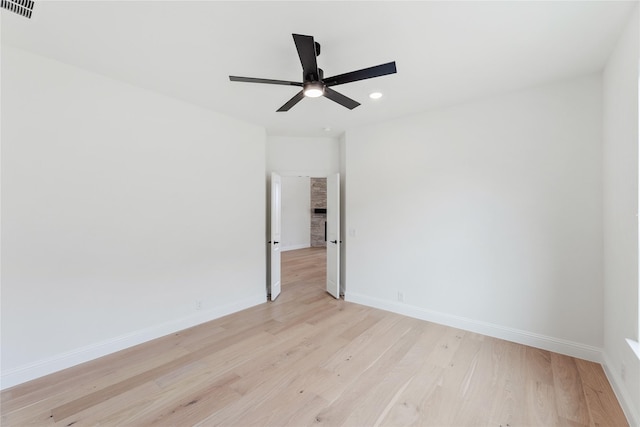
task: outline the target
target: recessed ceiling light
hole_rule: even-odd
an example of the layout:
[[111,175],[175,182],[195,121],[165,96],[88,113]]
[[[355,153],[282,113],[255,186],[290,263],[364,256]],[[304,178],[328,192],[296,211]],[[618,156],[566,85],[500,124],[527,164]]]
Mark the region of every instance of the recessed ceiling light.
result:
[[382,97],[382,93],[378,92],[373,92],[369,94],[369,97],[372,99],[378,99]]
[[322,129],[326,132],[330,132],[331,130],[332,129],[328,126],[327,126]]

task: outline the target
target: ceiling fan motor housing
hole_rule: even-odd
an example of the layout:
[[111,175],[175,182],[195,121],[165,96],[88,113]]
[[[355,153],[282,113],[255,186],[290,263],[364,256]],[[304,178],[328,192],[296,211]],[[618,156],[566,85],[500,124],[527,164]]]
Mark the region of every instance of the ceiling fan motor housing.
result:
[[319,72],[315,73],[310,73],[305,76],[303,76],[303,82],[322,82],[324,77],[324,74],[322,69],[318,68],[317,71]]

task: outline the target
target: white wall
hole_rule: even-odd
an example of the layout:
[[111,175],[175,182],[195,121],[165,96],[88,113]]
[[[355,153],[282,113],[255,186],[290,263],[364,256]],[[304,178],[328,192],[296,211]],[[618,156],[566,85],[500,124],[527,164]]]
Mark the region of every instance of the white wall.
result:
[[593,75],[347,131],[346,137],[346,159],[347,299],[419,317],[586,358],[599,359],[603,340],[602,269],[601,76]]
[[[265,209],[265,135],[263,129],[22,51],[2,47],[2,387],[7,386],[265,301],[264,215]],[[196,301],[202,301],[201,310],[196,310]]]
[[[638,341],[638,323],[639,319],[638,304],[638,159],[638,85],[640,52],[637,5],[628,24],[609,59],[603,75],[604,144],[603,155],[604,201],[604,354],[608,375],[625,408],[628,418],[633,419],[632,424],[640,425],[640,361],[624,339],[630,338]],[[622,370],[626,371],[623,379]]]
[[281,250],[284,251],[310,247],[310,235],[311,219],[310,208],[311,204],[310,199],[310,177],[288,176],[283,176],[281,181],[282,189],[281,214],[281,228],[282,232],[281,237]]
[[338,140],[334,138],[267,136],[267,173],[276,172],[283,175],[296,176],[300,175],[312,177],[325,177],[330,174],[339,172],[339,147]]

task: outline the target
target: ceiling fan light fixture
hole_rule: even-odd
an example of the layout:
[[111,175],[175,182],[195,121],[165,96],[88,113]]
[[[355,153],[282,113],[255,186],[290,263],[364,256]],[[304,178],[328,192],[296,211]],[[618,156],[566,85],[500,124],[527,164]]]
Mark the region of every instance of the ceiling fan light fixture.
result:
[[304,87],[303,92],[306,97],[314,98],[322,96],[324,93],[324,85],[320,82],[309,82],[304,84]]
[[334,86],[383,76],[397,72],[395,61],[337,75],[325,79],[323,70],[317,66],[317,58],[320,53],[320,46],[310,35],[292,34],[302,67],[302,82],[235,76],[229,76],[230,81],[253,83],[271,84],[302,87],[297,93],[276,111],[281,112],[288,111],[305,97],[318,97],[322,96],[348,109],[352,110],[362,104],[333,89]]

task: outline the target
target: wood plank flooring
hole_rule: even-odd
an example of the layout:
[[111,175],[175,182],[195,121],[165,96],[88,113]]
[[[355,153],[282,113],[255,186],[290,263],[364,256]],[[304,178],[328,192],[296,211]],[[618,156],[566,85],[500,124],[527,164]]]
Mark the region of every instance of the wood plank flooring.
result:
[[325,249],[310,248],[282,253],[283,277],[282,293],[277,300],[3,391],[1,397],[2,426],[83,426],[87,425],[166,426],[540,426],[624,426],[628,424],[600,365],[582,360],[333,299],[324,291]]

